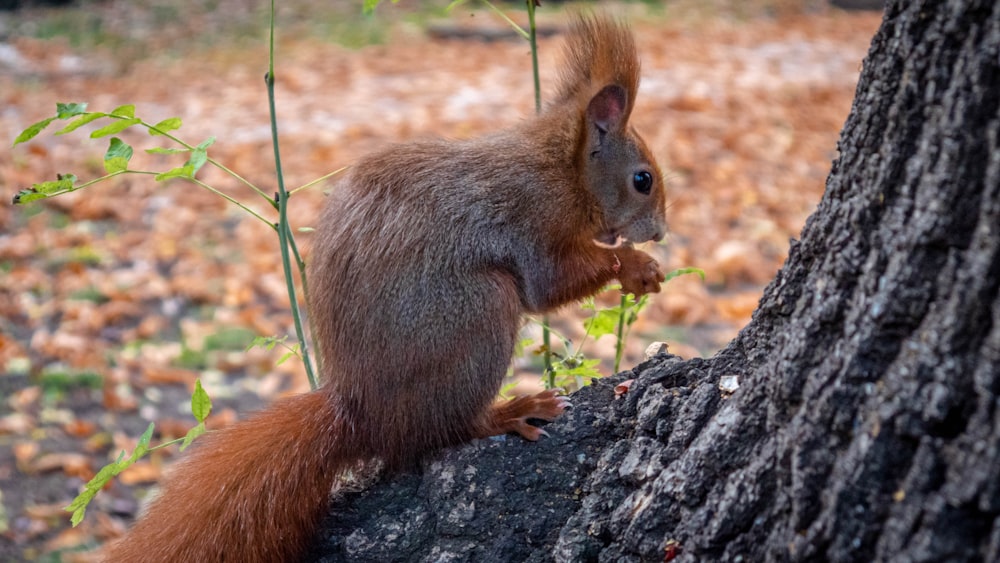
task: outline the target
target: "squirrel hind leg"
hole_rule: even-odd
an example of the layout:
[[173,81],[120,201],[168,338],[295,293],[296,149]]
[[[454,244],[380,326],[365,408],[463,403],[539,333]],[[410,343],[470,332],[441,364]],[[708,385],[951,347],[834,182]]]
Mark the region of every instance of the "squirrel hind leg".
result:
[[528,424],[528,419],[538,419],[546,421],[552,421],[559,417],[570,405],[569,401],[565,396],[561,396],[557,390],[548,390],[533,395],[517,397],[512,399],[495,403],[488,412],[486,422],[483,426],[478,437],[487,437],[500,434],[515,433],[530,441],[536,441],[542,436],[547,434],[544,430],[538,427]]

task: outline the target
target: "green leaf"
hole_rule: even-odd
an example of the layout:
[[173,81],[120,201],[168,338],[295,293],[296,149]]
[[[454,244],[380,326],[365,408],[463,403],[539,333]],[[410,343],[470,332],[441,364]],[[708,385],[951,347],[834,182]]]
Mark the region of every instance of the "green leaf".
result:
[[[136,447],[129,459],[129,466],[146,454],[149,450],[149,445],[154,428],[154,423],[151,422],[144,433],[140,437]],[[121,468],[127,467],[127,466],[127,465]]]
[[98,138],[118,133],[128,128],[141,122],[141,120],[137,118],[132,118],[130,119],[125,119],[117,120],[97,130],[93,131],[90,135],[91,138]]
[[182,148],[165,148],[158,147],[154,148],[146,149],[146,152],[150,154],[172,154],[185,153],[190,151],[190,149]]
[[87,107],[87,103],[57,103],[57,117],[60,119],[67,119],[85,113]]
[[513,355],[514,357],[518,357],[522,356],[527,348],[533,344],[534,344],[534,340],[531,338],[523,338],[515,343],[515,347]]
[[197,425],[187,432],[179,448],[180,451],[184,451],[196,438],[202,435],[206,432],[205,424],[202,422]]
[[277,361],[275,365],[280,365],[292,357],[297,355],[297,351],[289,351],[282,355]]
[[70,191],[74,190],[74,185],[77,179],[75,175],[69,174],[64,175],[60,175],[57,180],[33,184],[30,188],[20,190],[13,200],[14,204],[21,204],[36,200],[42,199]]
[[91,113],[84,114],[72,121],[63,128],[55,133],[55,135],[61,135],[69,133],[77,129],[102,117],[106,117],[108,115],[100,111],[99,112]]
[[520,383],[517,381],[511,381],[511,382],[504,384],[501,388],[498,394],[501,399],[507,399],[514,398],[512,394],[513,390]]
[[614,307],[597,311],[596,314],[585,321],[585,330],[596,340],[603,336],[610,334],[614,334],[617,330],[617,326],[621,313],[621,307]]
[[13,144],[15,146],[20,143],[26,142],[36,136],[50,124],[50,123],[56,119],[55,117],[50,117],[33,124],[19,134],[16,138]]
[[693,273],[698,274],[703,282],[705,279],[705,275],[703,270],[699,268],[689,267],[687,268],[683,268],[677,269],[665,275],[665,279],[663,283],[665,283],[668,281],[681,275],[689,274]]
[[113,157],[104,159],[104,169],[110,174],[118,173],[127,170],[128,166],[128,159],[121,157]]
[[595,367],[600,364],[600,359],[583,359],[579,364],[573,367],[557,367],[555,370],[558,376],[563,376],[580,377],[590,379],[602,377],[600,373]]
[[197,172],[208,160],[207,151],[199,146],[200,147],[191,151],[191,155],[186,165],[187,166],[191,167],[192,171],[190,175],[193,177]]
[[111,111],[111,115],[122,117],[129,119],[133,119],[135,116],[135,106],[131,104],[127,104],[118,107]]
[[158,174],[153,178],[157,181],[162,181],[168,179],[179,177],[191,178],[194,171],[193,167],[189,165],[175,168],[169,171]]
[[[629,313],[625,320],[627,326],[631,326],[638,318],[638,313],[645,308],[649,301],[649,295],[647,294],[641,297],[638,301],[629,305],[628,310]],[[630,299],[634,300],[634,296],[628,295]]]
[[255,347],[261,347],[267,350],[271,350],[274,346],[275,342],[275,337],[261,336],[256,336],[247,347],[245,351],[248,351]]
[[148,130],[151,136],[163,135],[171,131],[179,129],[182,124],[182,120],[178,116],[161,121]]
[[131,159],[133,152],[132,147],[117,137],[113,137],[110,141],[108,150],[106,153],[105,158],[114,157],[123,157],[127,159]]
[[13,204],[25,204],[33,201],[47,198],[48,196],[36,192],[31,189],[22,189],[13,197]]
[[105,466],[85,485],[84,489],[64,510],[72,512],[71,522],[73,526],[78,525],[84,518],[87,506],[97,493],[114,477],[127,468],[144,455],[149,449],[149,444],[154,426],[152,422],[140,438],[136,447],[131,456],[125,459],[125,451],[121,452],[115,462]]
[[199,423],[204,423],[211,411],[212,405],[210,398],[202,386],[200,379],[196,379],[195,388],[191,400],[191,409],[193,415]]
[[286,335],[281,337],[273,336],[256,336],[251,343],[246,349],[246,352],[255,347],[260,347],[270,351],[278,344],[282,344],[287,340],[288,336]]
[[216,139],[213,135],[195,147],[199,149],[205,150],[215,143]]
[[129,162],[133,155],[133,151],[132,147],[117,137],[113,137],[110,142],[110,145],[104,157],[104,167],[108,173],[120,172],[126,170]]
[[116,461],[104,466],[85,486],[84,489],[64,510],[72,512],[71,522],[74,527],[78,525],[84,518],[87,506],[96,494],[115,476],[121,472],[128,464],[121,468],[118,467],[122,464],[125,454],[123,450],[119,455]]

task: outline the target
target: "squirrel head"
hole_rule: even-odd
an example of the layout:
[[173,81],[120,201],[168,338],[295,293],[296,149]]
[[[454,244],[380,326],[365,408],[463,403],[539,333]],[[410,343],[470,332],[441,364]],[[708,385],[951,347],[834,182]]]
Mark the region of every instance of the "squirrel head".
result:
[[661,174],[651,153],[641,138],[628,123],[638,89],[640,64],[634,38],[626,26],[607,16],[588,16],[581,14],[571,22],[565,46],[560,85],[552,108],[574,108],[574,119],[578,119],[575,160],[592,207],[593,239],[602,246],[616,246],[624,240],[635,243],[662,239],[666,232],[664,186]]
[[608,84],[599,90],[590,100],[584,112],[581,136],[579,160],[582,164],[583,180],[595,203],[595,242],[603,246],[616,247],[624,240],[633,243],[662,240],[666,232],[664,186],[661,172],[643,140],[628,123],[631,105],[627,90],[618,84]]

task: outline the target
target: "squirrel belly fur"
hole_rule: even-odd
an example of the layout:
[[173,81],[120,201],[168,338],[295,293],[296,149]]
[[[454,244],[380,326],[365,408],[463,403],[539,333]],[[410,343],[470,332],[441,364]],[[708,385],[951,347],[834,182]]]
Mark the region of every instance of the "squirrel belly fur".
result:
[[658,291],[663,278],[654,259],[631,245],[664,237],[664,183],[652,154],[628,122],[639,83],[639,61],[629,29],[608,18],[582,16],[572,22],[565,45],[565,59],[556,96],[540,115],[503,132],[467,141],[424,141],[390,146],[360,160],[332,191],[320,219],[310,258],[308,303],[323,367],[320,389],[281,401],[242,422],[200,439],[164,480],[161,492],[125,537],[111,545],[104,556],[112,562],[248,562],[295,561],[308,548],[328,507],[329,492],[340,475],[360,462],[379,459],[389,471],[404,468],[441,449],[480,437],[512,432],[534,441],[544,432],[526,422],[528,418],[552,420],[562,413],[567,402],[552,391],[495,403],[525,313],[539,313],[588,297],[616,278],[625,292],[638,295]]

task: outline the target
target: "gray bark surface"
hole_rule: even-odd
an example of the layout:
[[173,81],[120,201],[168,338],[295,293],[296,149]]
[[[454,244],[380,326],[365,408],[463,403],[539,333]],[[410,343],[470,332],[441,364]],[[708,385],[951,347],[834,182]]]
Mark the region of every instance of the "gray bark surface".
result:
[[[657,356],[626,375],[637,379],[628,393],[616,401],[612,387],[625,376],[603,380],[573,396],[574,410],[546,428],[552,437],[531,445],[514,438],[479,441],[438,455],[418,472],[388,477],[363,492],[348,494],[334,503],[314,561],[663,561],[668,542],[677,542],[680,561],[885,561],[1000,561],[1000,81],[1000,7],[992,0],[917,0],[890,2],[864,67],[823,200],[792,247],[787,262],[765,292],[752,321],[728,347],[708,360]],[[730,396],[719,391],[719,378],[736,374],[742,386]]]

